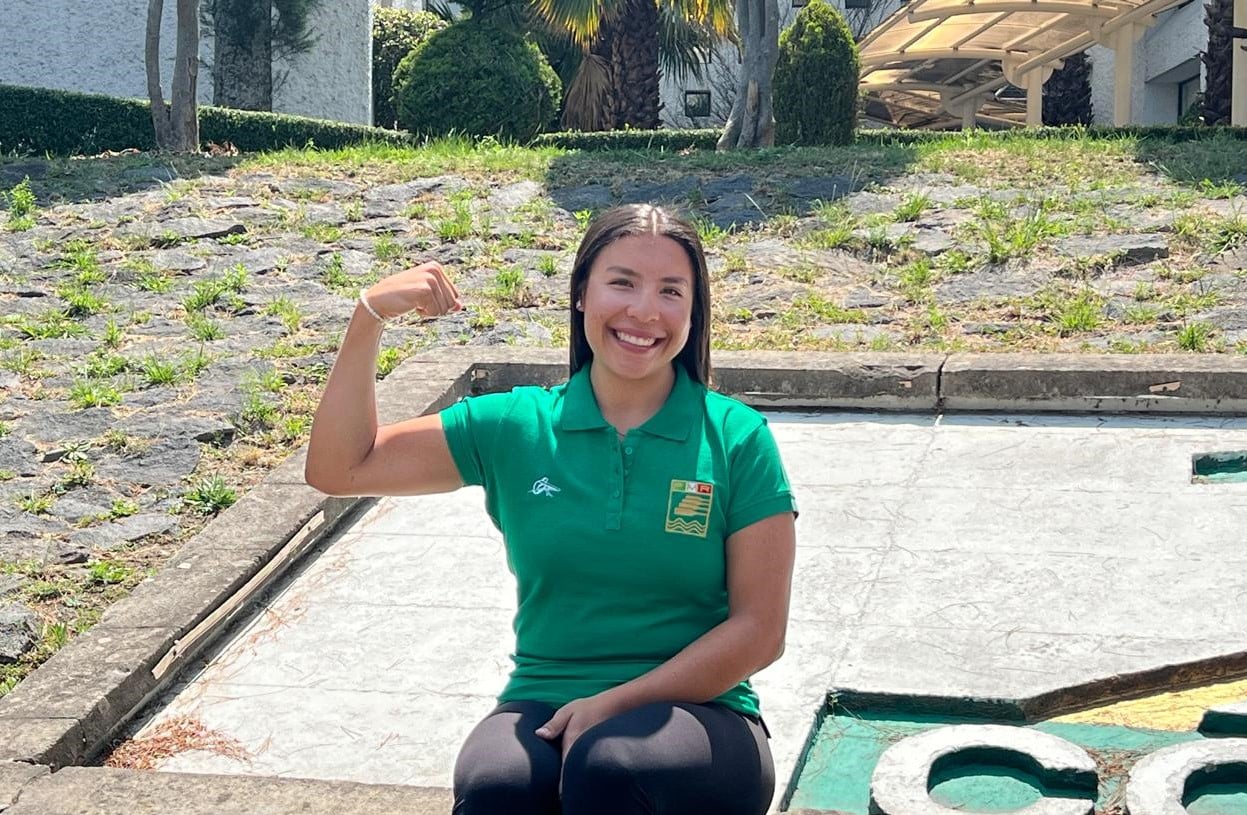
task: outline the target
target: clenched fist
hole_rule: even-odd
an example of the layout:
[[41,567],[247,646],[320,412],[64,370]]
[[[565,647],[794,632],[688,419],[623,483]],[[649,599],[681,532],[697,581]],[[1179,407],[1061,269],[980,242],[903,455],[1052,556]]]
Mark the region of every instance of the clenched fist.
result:
[[433,317],[463,309],[458,291],[437,262],[430,261],[385,278],[367,289],[366,296],[369,304],[384,319],[388,320],[413,311],[424,317]]

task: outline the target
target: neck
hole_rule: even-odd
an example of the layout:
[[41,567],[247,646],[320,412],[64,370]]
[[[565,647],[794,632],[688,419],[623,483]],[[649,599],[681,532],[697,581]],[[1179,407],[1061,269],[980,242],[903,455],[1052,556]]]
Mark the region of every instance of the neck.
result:
[[673,366],[666,366],[664,375],[641,381],[622,380],[612,376],[605,366],[595,366],[590,368],[590,378],[595,398],[603,416],[621,435],[642,424],[658,412],[666,401],[674,385],[676,374]]

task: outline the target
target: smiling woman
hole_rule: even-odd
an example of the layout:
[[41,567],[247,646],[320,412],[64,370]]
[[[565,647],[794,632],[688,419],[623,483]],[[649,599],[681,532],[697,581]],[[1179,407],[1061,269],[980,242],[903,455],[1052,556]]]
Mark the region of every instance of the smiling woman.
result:
[[316,415],[307,458],[306,479],[319,490],[340,495],[394,495],[448,491],[465,484],[484,485],[489,515],[502,532],[517,585],[515,667],[494,711],[472,731],[460,753],[455,773],[455,813],[636,813],[660,811],[761,815],[772,801],[774,772],[757,696],[747,679],[782,653],[795,548],[794,501],[766,419],[745,405],[709,390],[709,282],[704,254],[694,227],[662,209],[643,205],[610,209],[589,225],[572,269],[570,380],[555,388],[528,387],[465,399],[440,413],[378,428],[374,389],[376,349],[385,321],[408,311],[434,317],[461,308],[458,292],[438,264],[428,263],[381,281],[362,294]]

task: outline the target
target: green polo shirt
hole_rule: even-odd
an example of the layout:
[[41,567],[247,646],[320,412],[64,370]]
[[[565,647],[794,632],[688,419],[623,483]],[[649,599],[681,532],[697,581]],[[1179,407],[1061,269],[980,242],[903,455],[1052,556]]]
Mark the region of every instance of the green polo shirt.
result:
[[[550,389],[530,387],[464,399],[441,413],[447,444],[465,483],[485,486],[487,512],[504,536],[509,567],[517,579],[515,668],[499,700],[538,700],[559,705],[620,685],[655,668],[728,617],[724,543],[731,534],[764,518],[796,509],[788,481],[765,418],[749,407],[693,382],[680,365],[669,399],[655,416],[621,440],[601,415],[586,366],[564,384]],[[743,713],[758,714],[758,697],[745,680],[715,700]]]

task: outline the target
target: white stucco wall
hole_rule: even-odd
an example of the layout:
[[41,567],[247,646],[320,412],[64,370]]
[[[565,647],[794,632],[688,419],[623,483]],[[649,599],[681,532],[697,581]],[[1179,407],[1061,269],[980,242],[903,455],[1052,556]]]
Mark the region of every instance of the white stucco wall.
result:
[[317,41],[310,52],[293,57],[288,67],[274,64],[274,76],[285,73],[285,80],[274,88],[274,108],[283,112],[362,124],[372,124],[371,55],[372,6],[369,0],[324,0],[313,17],[312,28],[317,34]]
[[[133,0],[0,0],[0,83],[140,98],[147,98],[144,58],[147,4]],[[274,74],[288,73],[286,82],[273,93],[275,111],[367,124],[371,122],[371,9],[368,0],[326,0],[313,25],[322,34],[313,51],[298,57],[290,67],[275,63]],[[162,78],[166,96],[171,78],[176,35],[175,2],[166,0],[161,39]],[[212,51],[210,32],[203,31],[198,96],[201,103],[211,103],[212,81],[208,64]]]
[[[39,0],[0,0],[0,83],[97,93],[126,97],[147,98],[144,58],[147,3],[114,0]],[[176,34],[174,3],[168,1],[162,28],[162,77],[166,92],[171,78]],[[200,76],[200,101],[209,102],[211,83]]]
[[[1164,13],[1136,44],[1132,100],[1135,124],[1171,124],[1177,121],[1178,94],[1177,80],[1187,78],[1180,68],[1196,58],[1206,45],[1207,33],[1203,20],[1203,3],[1193,2],[1183,7]],[[1114,54],[1110,49],[1096,46],[1089,51],[1092,61],[1091,83],[1094,120],[1096,124],[1113,125]]]

